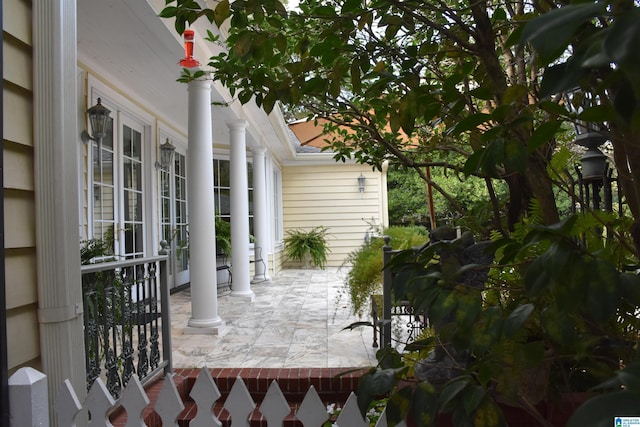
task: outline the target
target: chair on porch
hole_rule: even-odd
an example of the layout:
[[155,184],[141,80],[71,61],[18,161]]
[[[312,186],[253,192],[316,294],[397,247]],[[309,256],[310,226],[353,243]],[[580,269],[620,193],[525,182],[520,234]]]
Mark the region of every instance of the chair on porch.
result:
[[262,248],[256,246],[254,249],[254,259],[249,261],[251,262],[249,263],[256,263],[254,264],[261,263],[263,266],[263,273],[259,276],[262,276],[263,280],[266,280],[267,268],[266,264],[262,256]]
[[232,280],[232,276],[231,267],[228,261],[228,257],[226,253],[223,252],[217,255],[216,266],[216,272],[222,271],[226,271],[228,275],[228,280],[225,282],[217,282],[218,289],[227,287],[231,288]]

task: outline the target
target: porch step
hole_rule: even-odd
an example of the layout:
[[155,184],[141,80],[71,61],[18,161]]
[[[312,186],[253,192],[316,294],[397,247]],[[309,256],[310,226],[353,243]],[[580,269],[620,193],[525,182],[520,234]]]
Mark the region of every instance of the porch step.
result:
[[[326,405],[333,403],[343,405],[352,391],[357,391],[358,380],[368,369],[332,368],[216,368],[208,369],[222,396],[212,409],[224,427],[232,425],[228,413],[222,407],[234,383],[238,377],[242,378],[257,407],[261,404],[271,383],[276,380],[285,398],[291,407],[291,411],[284,422],[284,427],[302,427],[302,423],[295,419],[294,415],[312,384],[321,399]],[[175,369],[174,380],[185,406],[178,419],[178,426],[188,427],[190,422],[196,415],[197,410],[195,402],[188,396],[201,369]],[[161,425],[160,419],[152,409],[163,384],[162,378],[149,386],[146,391],[151,403],[145,411],[145,422],[149,427]],[[267,422],[256,408],[250,418],[250,427],[267,427]],[[125,414],[120,414],[112,419],[112,424],[116,427],[124,426],[126,422]]]

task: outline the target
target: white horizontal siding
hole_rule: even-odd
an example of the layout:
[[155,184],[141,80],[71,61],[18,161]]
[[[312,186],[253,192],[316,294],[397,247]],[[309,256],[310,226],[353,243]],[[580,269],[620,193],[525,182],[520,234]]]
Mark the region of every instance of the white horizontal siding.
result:
[[[322,166],[286,166],[283,170],[283,216],[285,235],[287,230],[300,229],[309,230],[317,226],[325,226],[328,230],[328,244],[331,251],[328,255],[328,266],[338,267],[342,265],[349,253],[362,245],[369,223],[382,224],[384,204],[382,193],[383,180],[380,172],[371,170],[370,166],[335,163]],[[361,194],[358,187],[358,178],[362,172],[365,177],[365,191]]]

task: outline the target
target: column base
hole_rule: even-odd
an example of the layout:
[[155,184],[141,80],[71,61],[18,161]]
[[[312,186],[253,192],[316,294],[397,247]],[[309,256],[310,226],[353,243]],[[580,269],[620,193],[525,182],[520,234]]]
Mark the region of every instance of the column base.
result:
[[225,323],[222,319],[218,318],[217,320],[209,321],[202,321],[191,319],[188,321],[187,325],[183,330],[183,334],[188,335],[222,335],[226,332]]
[[255,299],[255,295],[251,290],[245,291],[236,291],[232,290],[229,295],[234,298],[244,300],[242,301],[253,302]]
[[251,281],[252,284],[266,282],[270,282],[271,280],[270,276],[266,275],[256,275],[258,276],[254,276],[254,277]]

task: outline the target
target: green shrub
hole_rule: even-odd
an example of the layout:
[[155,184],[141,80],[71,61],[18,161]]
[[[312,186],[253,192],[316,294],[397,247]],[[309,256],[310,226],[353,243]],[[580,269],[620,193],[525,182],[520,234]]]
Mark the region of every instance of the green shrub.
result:
[[215,218],[216,247],[216,251],[221,254],[231,255],[231,226],[230,222],[216,215]]
[[[344,265],[352,265],[346,277],[346,282],[353,306],[354,315],[362,315],[368,306],[371,295],[382,293],[382,271],[383,267],[382,250],[384,243],[383,238],[377,237],[353,251],[347,256]],[[392,226],[382,231],[382,235],[391,237],[390,244],[394,249],[406,249],[424,244],[428,239],[428,231],[422,226]]]

